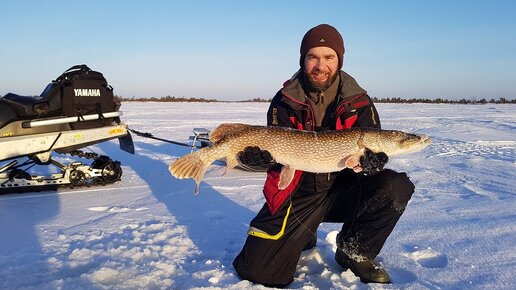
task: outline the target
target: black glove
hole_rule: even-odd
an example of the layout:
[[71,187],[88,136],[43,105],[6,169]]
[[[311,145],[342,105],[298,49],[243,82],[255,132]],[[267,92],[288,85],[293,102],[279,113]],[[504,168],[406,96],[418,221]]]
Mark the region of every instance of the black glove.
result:
[[250,166],[269,167],[275,165],[275,161],[269,152],[265,150],[262,150],[258,147],[247,147],[242,151],[238,153],[238,159],[241,164]]
[[375,153],[370,150],[366,148],[364,154],[360,158],[360,165],[362,169],[361,173],[364,175],[372,175],[382,170],[388,161],[388,156],[383,152]]

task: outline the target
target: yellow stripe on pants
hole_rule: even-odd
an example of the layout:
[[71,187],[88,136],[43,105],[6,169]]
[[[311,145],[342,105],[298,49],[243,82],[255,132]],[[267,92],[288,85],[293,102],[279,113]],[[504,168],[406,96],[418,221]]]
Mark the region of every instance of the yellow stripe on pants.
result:
[[273,240],[277,240],[283,236],[286,226],[286,225],[292,205],[291,201],[290,204],[287,210],[287,212],[283,221],[281,231],[274,235],[269,234],[265,232],[255,228],[251,228],[248,232],[248,235],[255,236],[260,238]]

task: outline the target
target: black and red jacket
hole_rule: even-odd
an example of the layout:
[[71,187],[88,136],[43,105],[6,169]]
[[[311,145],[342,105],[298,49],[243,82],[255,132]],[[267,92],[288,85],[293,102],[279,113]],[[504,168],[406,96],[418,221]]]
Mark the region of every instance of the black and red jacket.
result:
[[[326,111],[321,128],[316,128],[323,130],[341,130],[356,127],[365,127],[380,128],[380,123],[376,109],[366,91],[361,88],[352,77],[343,71],[340,71],[339,84],[338,95]],[[314,111],[308,102],[298,72],[292,79],[286,82],[281,90],[273,98],[267,114],[267,125],[286,127],[302,130],[314,131]],[[317,190],[317,186],[325,187],[329,186],[323,180],[331,180],[317,174],[300,171],[296,171],[293,181],[285,190],[278,190],[278,184],[280,172],[278,168],[268,170],[263,192],[271,213],[273,216],[289,197],[303,184],[309,184]]]

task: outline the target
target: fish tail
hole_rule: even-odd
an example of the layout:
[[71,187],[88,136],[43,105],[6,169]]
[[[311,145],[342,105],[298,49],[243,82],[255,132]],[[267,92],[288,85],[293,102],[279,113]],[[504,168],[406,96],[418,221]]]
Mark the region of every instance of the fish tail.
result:
[[178,159],[169,165],[169,170],[173,176],[179,179],[190,178],[194,179],[196,182],[196,192],[200,182],[203,178],[206,171],[211,163],[204,160],[200,157],[199,151],[197,151],[186,155]]

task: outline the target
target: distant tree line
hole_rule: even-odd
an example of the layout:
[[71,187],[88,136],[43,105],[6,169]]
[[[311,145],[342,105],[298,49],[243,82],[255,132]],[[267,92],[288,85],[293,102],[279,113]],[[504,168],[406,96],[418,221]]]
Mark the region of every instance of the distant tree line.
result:
[[447,104],[489,104],[516,104],[516,99],[512,99],[510,100],[506,98],[502,97],[495,99],[493,98],[488,101],[487,99],[483,98],[479,100],[473,99],[469,99],[451,100],[439,98],[435,99],[430,99],[416,98],[406,99],[398,97],[390,98],[381,98],[373,97],[373,102],[378,103],[419,103],[440,104],[440,103]]
[[192,97],[183,97],[167,96],[159,98],[154,97],[146,98],[126,98],[119,96],[114,96],[123,101],[145,102],[220,102],[219,100],[213,99],[198,98]]
[[247,100],[235,101],[238,102],[260,102],[267,103],[271,102],[272,99],[255,98]]
[[[496,99],[492,98],[489,100],[483,98],[479,100],[473,99],[467,99],[453,100],[438,98],[434,99],[422,98],[413,98],[407,99],[399,97],[389,98],[381,98],[373,97],[373,101],[376,103],[415,103],[444,104],[512,104],[516,104],[516,98],[510,99],[502,97]],[[238,101],[223,101],[215,99],[211,99],[188,97],[181,97],[169,96],[157,98],[156,97],[146,98],[135,98],[137,97],[127,98],[116,96],[122,101],[145,102],[259,102],[268,103],[272,99],[256,98]]]

